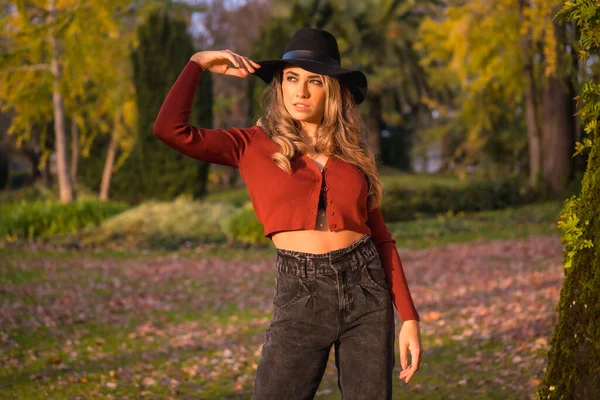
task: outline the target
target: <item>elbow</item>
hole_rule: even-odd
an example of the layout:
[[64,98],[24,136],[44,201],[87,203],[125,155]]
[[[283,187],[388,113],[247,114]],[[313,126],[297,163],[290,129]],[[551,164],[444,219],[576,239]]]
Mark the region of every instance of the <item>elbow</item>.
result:
[[167,130],[165,126],[159,122],[161,121],[157,119],[154,124],[153,127],[153,132],[154,136],[160,139],[165,136]]

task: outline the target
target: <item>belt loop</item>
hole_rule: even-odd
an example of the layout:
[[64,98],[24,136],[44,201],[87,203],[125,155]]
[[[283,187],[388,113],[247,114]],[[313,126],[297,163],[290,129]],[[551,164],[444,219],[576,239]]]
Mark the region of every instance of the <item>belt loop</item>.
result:
[[308,271],[308,264],[310,261],[310,257],[307,257],[304,264],[303,263],[302,274],[303,278],[307,278],[308,276],[307,269]]

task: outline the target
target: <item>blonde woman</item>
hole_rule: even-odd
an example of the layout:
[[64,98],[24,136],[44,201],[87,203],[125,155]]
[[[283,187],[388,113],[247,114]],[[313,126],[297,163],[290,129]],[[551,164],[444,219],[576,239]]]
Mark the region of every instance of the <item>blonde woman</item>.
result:
[[[154,126],[154,134],[173,149],[199,160],[238,168],[247,186],[256,215],[264,227],[264,236],[270,238],[276,247],[276,276],[272,319],[267,329],[255,380],[253,396],[254,400],[310,399],[314,397],[324,373],[331,347],[334,347],[339,387],[344,399],[391,399],[395,336],[394,305],[402,321],[399,337],[401,369],[399,379],[409,382],[419,367],[421,356],[419,316],[414,305],[395,244],[384,222],[379,205],[382,193],[372,152],[367,148],[365,126],[356,108],[366,97],[367,80],[363,72],[342,68],[336,38],[327,31],[304,27],[293,35],[281,59],[256,62],[228,50],[199,52],[193,55],[166,97]],[[265,113],[255,126],[248,128],[211,129],[188,125],[191,107],[201,74],[205,71],[243,78],[253,74],[267,83]]]

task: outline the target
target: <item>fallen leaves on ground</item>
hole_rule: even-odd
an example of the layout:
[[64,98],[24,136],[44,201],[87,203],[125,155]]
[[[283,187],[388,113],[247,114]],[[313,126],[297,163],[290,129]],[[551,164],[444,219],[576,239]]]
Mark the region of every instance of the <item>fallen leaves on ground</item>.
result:
[[[72,258],[11,260],[10,269],[31,277],[43,272],[43,279],[32,279],[0,287],[0,342],[4,348],[15,350],[0,358],[2,368],[18,372],[46,360],[39,372],[30,374],[33,381],[53,381],[53,386],[88,383],[90,379],[76,367],[82,359],[106,365],[101,381],[103,390],[119,391],[125,383],[139,388],[139,395],[166,387],[173,396],[184,386],[203,391],[209,384],[227,376],[232,393],[240,393],[251,387],[266,328],[269,322],[274,285],[274,258],[260,261],[223,261],[216,258],[180,258],[177,254],[146,260],[95,259],[76,254]],[[555,310],[563,277],[561,244],[557,236],[518,240],[457,244],[417,251],[399,250],[415,303],[421,316],[421,330],[431,348],[425,348],[424,362],[436,346],[447,346],[449,341],[458,348],[500,342],[505,345],[492,358],[483,350],[457,356],[457,368],[493,375],[492,383],[511,387],[516,393],[533,392],[543,368],[551,329],[556,320]],[[139,353],[126,342],[114,343],[101,335],[81,346],[89,331],[85,328],[89,323],[127,330],[126,339],[146,347]],[[40,348],[33,344],[22,347],[10,332],[48,328],[59,333],[54,344]],[[466,374],[454,384],[459,386],[486,385],[484,381],[471,382]],[[150,362],[161,357],[165,360],[160,368],[152,368]],[[410,390],[425,390],[427,382],[411,385]],[[519,370],[531,370],[528,379],[520,378]],[[143,362],[127,364],[127,357]],[[330,393],[331,389],[321,388],[322,395]],[[44,376],[53,370],[53,377]],[[327,377],[335,379],[328,371]]]

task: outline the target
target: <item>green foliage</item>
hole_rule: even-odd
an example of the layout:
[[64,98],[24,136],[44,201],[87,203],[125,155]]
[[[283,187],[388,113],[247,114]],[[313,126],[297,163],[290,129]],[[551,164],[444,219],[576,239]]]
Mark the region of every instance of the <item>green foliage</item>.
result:
[[47,187],[44,184],[38,183],[33,185],[19,188],[15,190],[5,190],[0,192],[0,204],[6,204],[10,202],[16,202],[27,201],[32,202],[40,200],[44,201],[47,200],[53,200],[58,201],[57,191]]
[[539,199],[539,194],[517,179],[511,178],[506,180],[488,181],[478,181],[457,187],[437,185],[417,189],[395,188],[385,193],[382,202],[382,210],[386,221],[400,221],[413,219],[422,214],[431,214],[448,212],[493,210],[531,203]]
[[264,237],[264,227],[257,219],[254,211],[251,206],[251,203],[248,203],[238,211],[230,220],[227,227],[227,234],[230,239],[231,240],[246,244],[254,245],[259,244],[267,244],[271,243],[270,239]]
[[[134,142],[132,120],[136,111],[133,99],[134,90],[131,80],[131,67],[127,56],[137,21],[156,1],[91,0],[87,1],[65,0],[50,2],[4,2],[0,22],[4,29],[0,34],[2,46],[0,60],[0,112],[10,111],[11,115],[8,134],[13,136],[17,144],[26,143],[42,151],[41,166],[51,154],[55,136],[61,137],[66,133],[62,130],[54,132],[53,122],[64,120],[57,117],[58,112],[64,112],[65,129],[73,125],[77,127],[79,152],[83,159],[87,156],[96,136],[106,134],[114,135],[119,145],[121,159],[128,155]],[[28,182],[18,176],[12,187]],[[60,106],[53,102],[53,94],[60,97]],[[62,187],[68,191],[65,180],[59,178]],[[57,69],[52,71],[51,63],[56,61]],[[60,158],[56,161],[68,164],[68,160]]]
[[582,250],[593,247],[593,244],[591,240],[583,238],[585,230],[589,225],[590,220],[580,221],[579,215],[581,208],[581,198],[574,196],[566,200],[557,226],[564,231],[561,241],[565,247],[564,268],[570,268],[577,253]]
[[206,241],[220,242],[226,239],[224,232],[227,228],[228,221],[237,209],[232,205],[225,202],[202,202],[194,201],[187,197],[183,196],[173,201],[169,202],[147,201],[107,220],[99,227],[88,230],[83,234],[82,243],[91,246],[137,248],[178,248],[187,242],[196,243]]
[[[195,51],[185,21],[172,18],[164,11],[158,11],[149,15],[148,19],[137,31],[138,46],[132,52],[133,71],[137,108],[137,136],[135,146],[130,155],[114,174],[111,186],[112,198],[136,202],[152,199],[171,199],[182,194],[198,196],[204,193],[208,174],[208,165],[179,153],[167,147],[155,137],[152,130],[160,108],[169,90]],[[212,82],[210,74],[206,73],[202,78],[193,106],[189,124],[198,126],[212,127]],[[99,186],[101,169],[94,179],[95,186]]]
[[[587,136],[577,148],[577,153],[590,149],[582,184],[581,195],[566,201],[559,224],[564,231],[562,241],[566,245],[564,257],[565,277],[557,309],[559,317],[551,338],[548,365],[544,379],[537,393],[538,399],[587,399],[596,398],[600,392],[600,315],[597,308],[600,303],[600,245],[600,192],[600,145],[598,141],[598,121],[600,114],[599,86],[590,82],[583,85],[581,94],[578,98],[581,103],[578,113]],[[597,54],[600,46],[600,7],[597,2],[586,0],[564,1],[563,7],[557,17],[563,21],[575,21],[580,34],[576,47],[579,58],[586,60],[593,52]]]
[[127,208],[127,204],[116,202],[100,202],[96,200],[83,200],[68,204],[64,204],[50,200],[29,202],[24,200],[18,202],[4,203],[0,205],[0,239],[7,240],[48,238],[54,235],[67,234],[74,234],[83,228],[97,225],[107,218],[121,212]]
[[246,188],[241,188],[239,189],[233,189],[210,193],[203,197],[203,201],[225,201],[229,202],[235,206],[240,207],[244,206],[250,199],[248,191]]

